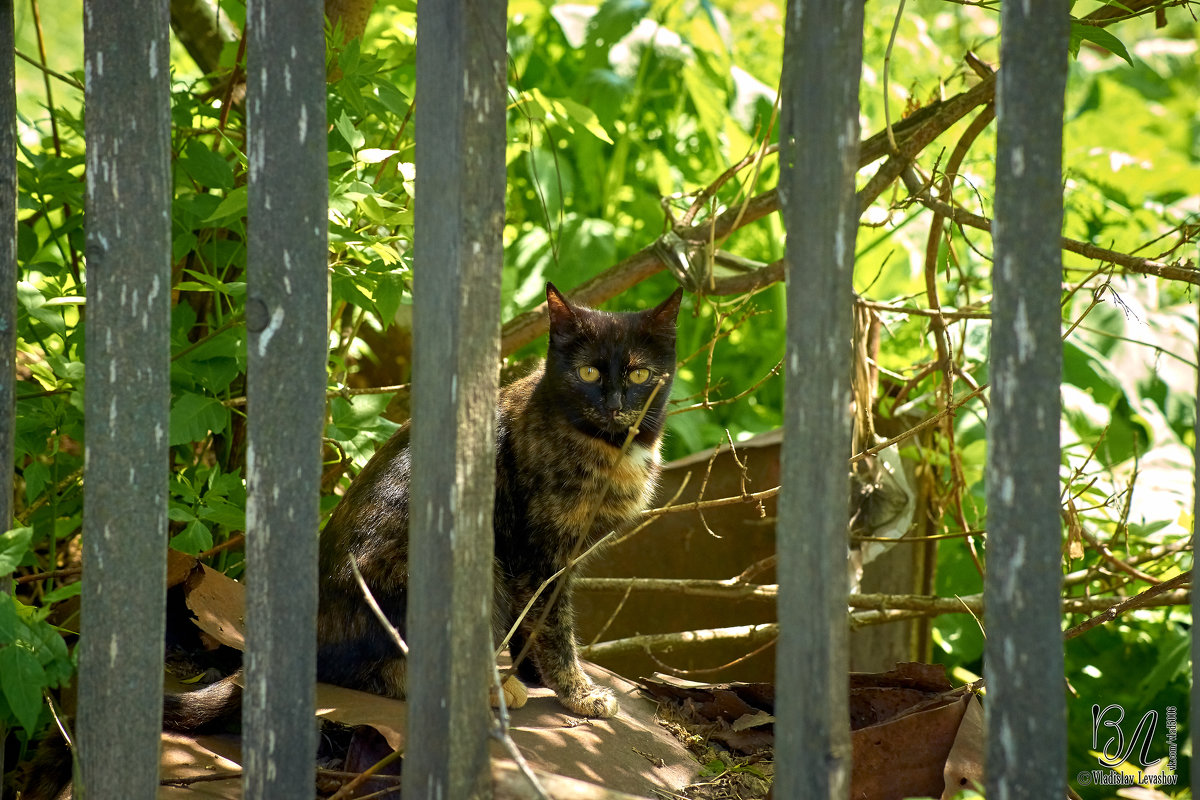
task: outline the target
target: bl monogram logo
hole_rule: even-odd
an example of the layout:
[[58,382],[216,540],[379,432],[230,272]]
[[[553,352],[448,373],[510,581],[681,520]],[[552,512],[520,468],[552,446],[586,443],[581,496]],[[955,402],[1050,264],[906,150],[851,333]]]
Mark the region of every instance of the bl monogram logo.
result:
[[[1103,707],[1096,703],[1092,707],[1092,749],[1097,755],[1098,765],[1107,769],[1083,770],[1075,775],[1078,786],[1124,786],[1145,785],[1168,786],[1177,784],[1177,723],[1176,708],[1172,706],[1165,710],[1165,742],[1156,742],[1159,718],[1158,710],[1147,710],[1133,725],[1133,718],[1127,720],[1125,710],[1120,704],[1110,704]],[[1162,752],[1161,747],[1165,747],[1166,755],[1155,755]]]

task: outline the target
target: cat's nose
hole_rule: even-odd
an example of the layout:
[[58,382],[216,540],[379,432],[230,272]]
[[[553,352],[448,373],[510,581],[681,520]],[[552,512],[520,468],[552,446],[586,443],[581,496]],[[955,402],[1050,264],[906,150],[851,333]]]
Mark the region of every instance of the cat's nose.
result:
[[605,404],[605,408],[613,413],[614,416],[622,409],[622,398],[620,392],[613,392],[606,397]]

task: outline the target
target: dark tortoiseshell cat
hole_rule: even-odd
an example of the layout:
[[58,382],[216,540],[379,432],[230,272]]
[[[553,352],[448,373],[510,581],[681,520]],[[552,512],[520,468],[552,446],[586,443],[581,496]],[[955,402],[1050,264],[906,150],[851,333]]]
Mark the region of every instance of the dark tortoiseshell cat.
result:
[[[550,284],[546,285],[551,331],[545,365],[501,390],[497,413],[497,477],[494,513],[496,606],[494,615],[497,643],[540,585],[602,535],[630,524],[650,499],[659,469],[659,447],[675,361],[675,325],[681,297],[679,290],[657,308],[639,313],[610,313],[574,306]],[[403,631],[406,606],[409,469],[408,430],[406,426],[381,448],[354,481],[322,534],[318,669],[320,680],[390,696],[403,697],[406,664],[365,606],[347,559],[352,555],[385,614]],[[509,645],[515,658],[521,651],[535,622],[546,612],[546,621],[534,637],[522,675],[540,678],[571,711],[584,716],[611,717],[618,709],[611,691],[594,686],[581,669],[576,652],[570,585],[561,588],[548,611],[544,607],[553,589],[539,597]],[[636,422],[637,431],[628,450],[621,449]],[[650,403],[640,424],[637,416]]]

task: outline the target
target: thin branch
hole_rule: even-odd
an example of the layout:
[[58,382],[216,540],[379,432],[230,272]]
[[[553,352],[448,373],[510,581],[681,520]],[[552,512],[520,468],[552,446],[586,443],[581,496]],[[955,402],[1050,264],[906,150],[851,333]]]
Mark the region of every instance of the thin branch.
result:
[[888,303],[868,300],[861,298],[856,298],[856,303],[869,309],[912,316],[935,317],[940,317],[948,321],[970,319],[990,320],[992,315],[988,312],[980,311],[957,311],[942,309],[937,310],[904,306],[898,306]]
[[[581,655],[593,660],[600,658],[646,652],[652,648],[664,651],[709,642],[741,642],[755,647],[778,636],[778,623],[759,624],[635,636],[591,645],[581,649]],[[952,613],[969,613],[977,615],[983,612],[983,595],[979,594],[952,598],[912,595],[867,594],[849,596],[849,604],[858,610],[850,613],[849,622],[851,629],[917,617],[937,616]],[[1186,605],[1190,603],[1190,590],[1179,588],[1190,581],[1190,572],[1154,587],[1132,598],[1094,597],[1062,599],[1062,613],[1082,613],[1103,610],[1102,614],[1063,634],[1068,638],[1073,638],[1090,628],[1113,619],[1130,609]]]
[[778,592],[777,585],[748,583],[738,578],[727,579],[621,578],[588,577],[579,579],[574,583],[577,591],[606,592],[628,592],[633,590],[689,596],[714,597],[729,599],[751,599],[774,600]]
[[340,787],[336,793],[329,800],[347,800],[352,797],[358,796],[356,790],[369,779],[375,777],[386,766],[401,758],[403,753],[403,749],[392,751],[358,775]]
[[1073,639],[1101,624],[1114,620],[1121,614],[1129,610],[1166,605],[1177,605],[1190,602],[1190,589],[1179,588],[1185,586],[1190,587],[1192,575],[1190,571],[1153,586],[1132,597],[1125,599],[1106,608],[1103,612],[1068,630],[1064,635],[1065,640]]
[[[337,397],[352,397],[362,395],[374,395],[407,391],[411,389],[411,383],[393,385],[355,388],[345,387],[326,391],[326,399],[331,399]],[[227,407],[240,407],[246,405],[246,396],[241,396],[222,402]]]
[[[1061,248],[1089,259],[1112,263],[1134,273],[1180,281],[1200,287],[1200,271],[1190,266],[1188,260],[1182,259],[1169,263],[1134,256],[1098,246],[1093,244],[1063,237],[1061,241]],[[993,222],[989,219],[925,195],[914,195],[912,199],[936,213],[946,217],[961,225],[991,232]]]
[[36,573],[15,578],[15,583],[20,584],[32,583],[43,580],[64,577],[72,577],[82,574],[82,567],[70,567],[44,572]]
[[716,641],[740,641],[752,646],[756,646],[778,636],[778,626],[775,622],[755,625],[748,625],[660,634],[642,635],[590,645],[581,649],[581,655],[591,660],[622,654],[637,653],[653,648],[669,651],[676,647]]
[[159,785],[165,787],[175,787],[182,788],[197,784],[217,782],[231,780],[240,780],[243,774],[240,770],[236,771],[169,778],[162,779]]
[[367,604],[393,642],[402,654],[407,657],[409,653],[408,646],[397,629],[388,619],[378,604],[360,572],[355,557],[351,553],[349,560],[353,574]]
[[758,492],[709,500],[699,500],[676,505],[671,504],[642,512],[644,516],[652,518],[668,513],[688,511],[701,511],[713,508],[746,503],[754,503],[775,497],[779,492],[779,486],[774,488]]
[[[1191,546],[1190,540],[1185,539],[1176,542],[1156,546],[1148,549],[1136,555],[1124,559],[1125,563],[1135,566],[1152,562],[1164,557],[1189,550]],[[1090,582],[1096,577],[1095,567],[1099,565],[1094,565],[1066,574],[1063,579],[1064,586],[1074,586]]]
[[14,54],[19,58],[27,62],[44,73],[59,80],[77,90],[81,92],[85,91],[85,86],[71,76],[56,71],[50,68],[36,59],[22,52],[18,49],[14,49]]

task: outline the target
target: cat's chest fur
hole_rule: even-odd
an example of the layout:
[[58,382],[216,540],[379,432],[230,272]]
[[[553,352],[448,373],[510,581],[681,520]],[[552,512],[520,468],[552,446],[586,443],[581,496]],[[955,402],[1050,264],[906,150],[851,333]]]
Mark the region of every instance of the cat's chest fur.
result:
[[542,375],[542,369],[503,390],[498,415],[497,539],[530,543],[554,559],[556,569],[564,565],[562,561],[610,531],[624,527],[636,519],[652,498],[660,467],[660,437],[620,444],[588,434],[563,420],[553,397],[537,389]]

